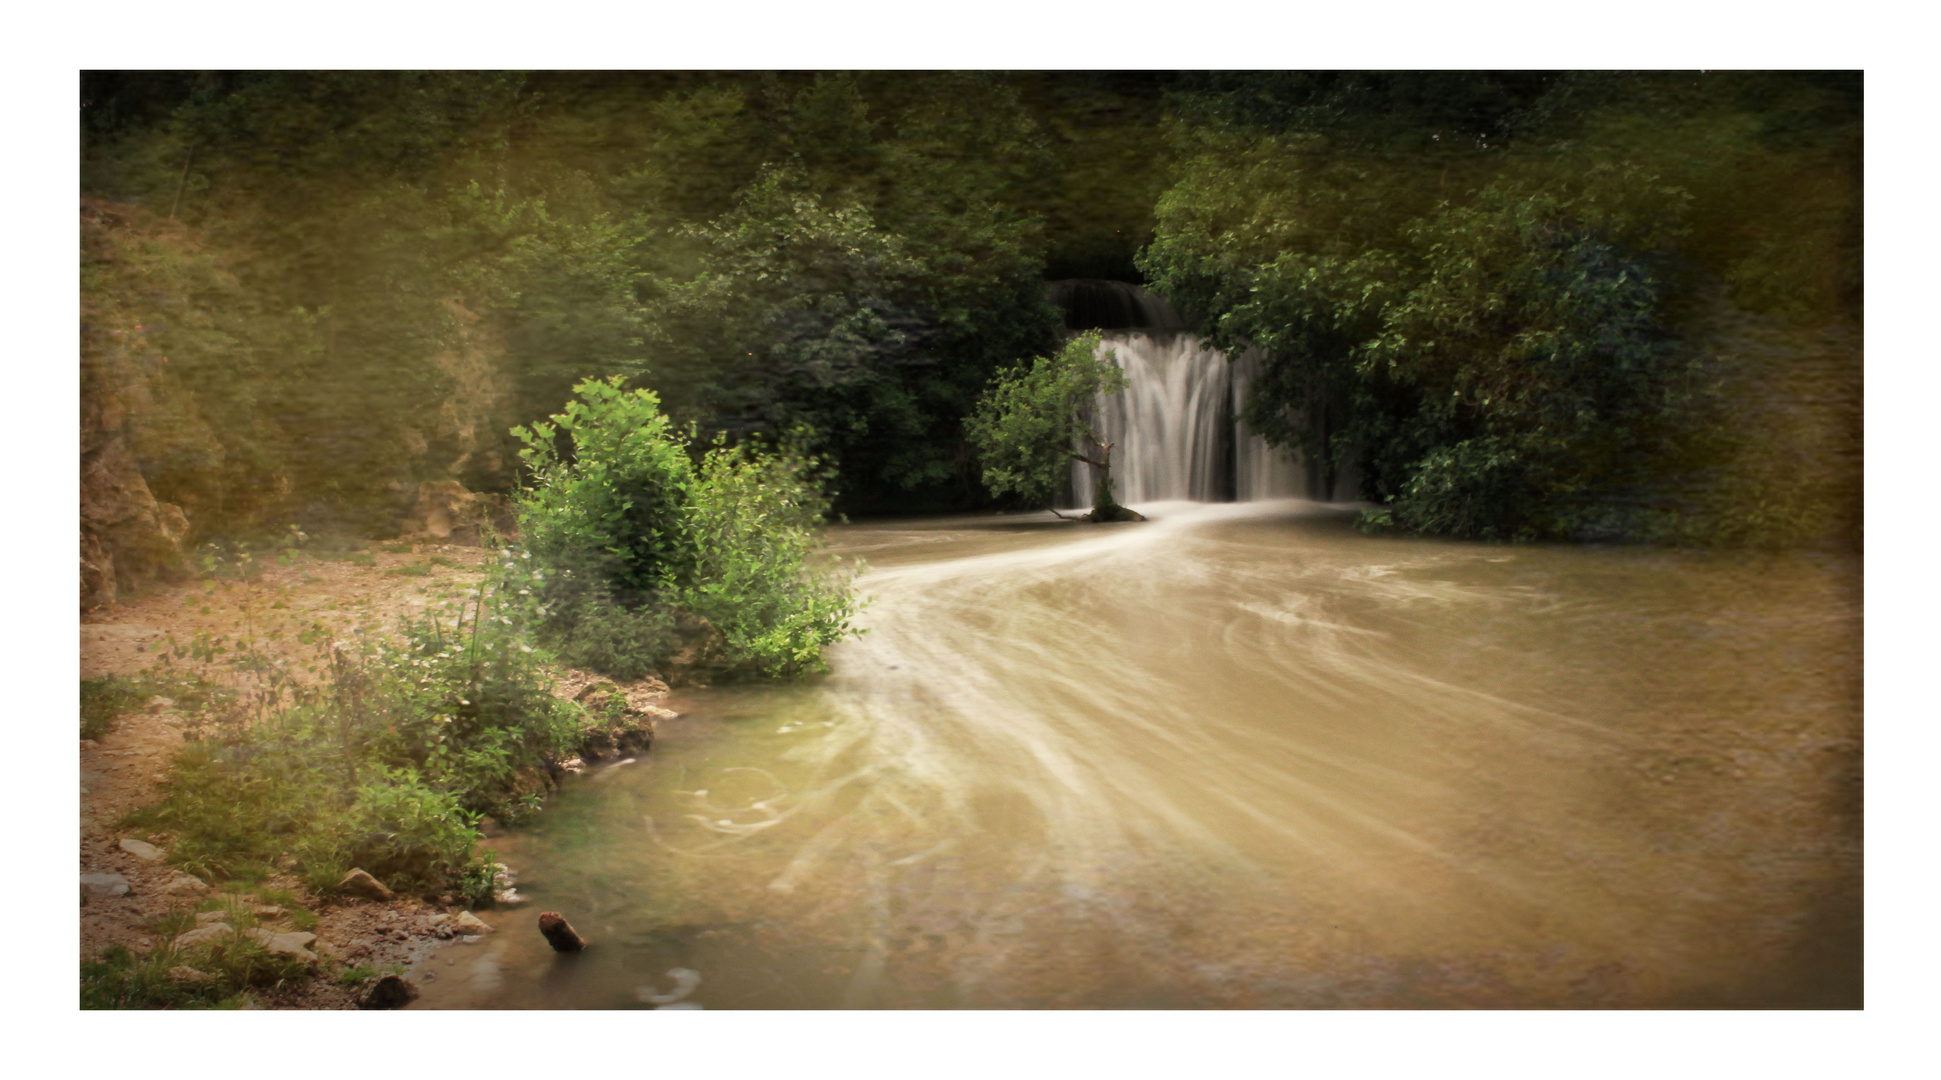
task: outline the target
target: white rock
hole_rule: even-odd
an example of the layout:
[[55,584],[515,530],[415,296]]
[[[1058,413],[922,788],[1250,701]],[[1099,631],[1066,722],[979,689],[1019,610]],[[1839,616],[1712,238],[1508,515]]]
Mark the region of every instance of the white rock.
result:
[[177,895],[187,892],[199,892],[207,889],[207,885],[199,879],[187,873],[175,871],[163,886],[163,891],[170,895]]
[[472,935],[478,935],[496,932],[495,928],[467,910],[459,914],[453,921],[454,928],[461,934]]
[[123,875],[108,873],[91,873],[80,875],[81,894],[85,897],[104,899],[127,894],[130,890],[129,882]]
[[217,922],[178,935],[174,940],[175,948],[182,949],[218,941],[234,933],[234,929],[226,923]]
[[123,838],[118,842],[121,849],[146,861],[159,861],[163,856],[163,852],[153,845],[141,840],[130,838]]
[[306,932],[276,933],[258,928],[248,931],[246,935],[262,944],[273,953],[308,962],[315,962],[320,958],[305,947],[317,939],[315,934]]

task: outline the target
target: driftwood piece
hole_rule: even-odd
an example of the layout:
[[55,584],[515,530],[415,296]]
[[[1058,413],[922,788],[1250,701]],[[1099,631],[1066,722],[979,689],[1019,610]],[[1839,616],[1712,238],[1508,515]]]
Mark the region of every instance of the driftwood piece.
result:
[[555,951],[563,953],[582,951],[587,943],[558,912],[542,912],[539,917],[538,924],[541,932]]

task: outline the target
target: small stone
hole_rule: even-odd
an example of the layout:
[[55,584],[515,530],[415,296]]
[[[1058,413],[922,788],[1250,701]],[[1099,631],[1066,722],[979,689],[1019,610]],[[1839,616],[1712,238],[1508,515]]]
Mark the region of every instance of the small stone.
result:
[[127,894],[131,891],[130,884],[123,875],[110,873],[91,873],[80,875],[81,894],[84,898],[107,899]]
[[163,852],[153,845],[144,841],[132,838],[122,838],[119,842],[120,849],[146,861],[159,861],[163,856]]
[[178,950],[218,941],[236,932],[231,926],[223,922],[217,922],[177,935],[173,943]]
[[177,965],[167,970],[167,976],[173,981],[192,984],[205,984],[213,981],[213,977],[209,974],[185,965]]
[[467,935],[481,935],[495,932],[495,928],[468,910],[460,913],[453,921],[453,926],[459,933]]
[[279,905],[253,905],[251,908],[252,914],[260,918],[274,918],[283,915],[284,911]]
[[98,741],[90,738],[80,740],[80,748],[83,750],[94,750],[99,749],[99,745]]
[[270,951],[279,955],[307,962],[315,962],[320,958],[305,947],[317,939],[315,934],[306,932],[278,933],[258,928],[247,932],[247,936],[262,944]]
[[196,914],[197,925],[206,925],[218,922],[226,922],[229,913],[225,910],[216,910]]
[[176,702],[171,698],[161,695],[154,695],[148,701],[148,707],[155,709],[170,709],[175,707]]
[[394,895],[392,891],[363,869],[352,869],[337,884],[338,891],[382,901],[390,901]]
[[205,891],[208,886],[199,879],[186,873],[175,871],[167,880],[163,886],[163,892],[169,895],[178,895],[184,893]]
[[518,894],[516,889],[507,888],[496,893],[494,897],[496,903],[503,906],[516,906],[529,902],[527,898]]
[[357,1000],[359,1009],[397,1009],[419,996],[416,987],[397,975],[391,974],[367,981]]

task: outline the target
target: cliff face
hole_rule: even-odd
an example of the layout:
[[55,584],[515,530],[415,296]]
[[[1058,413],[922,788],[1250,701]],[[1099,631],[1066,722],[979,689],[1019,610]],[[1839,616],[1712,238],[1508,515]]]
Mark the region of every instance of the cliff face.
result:
[[247,247],[216,247],[196,230],[127,204],[83,197],[80,208],[81,270],[80,581],[82,610],[110,606],[117,596],[184,571],[185,544],[279,532],[289,523],[353,528],[375,536],[392,527],[474,536],[486,520],[508,529],[502,500],[482,500],[459,485],[498,491],[510,486],[513,461],[504,453],[503,434],[514,422],[507,348],[495,321],[454,296],[439,303],[426,325],[400,327],[425,353],[402,363],[427,379],[374,377],[367,357],[331,351],[338,315],[303,310],[246,270],[265,255]]
[[110,360],[103,358],[91,365],[84,359],[80,425],[80,607],[84,611],[113,605],[118,593],[179,574],[182,568],[181,544],[189,524],[181,508],[155,500],[139,468],[131,444],[124,389],[116,383]]

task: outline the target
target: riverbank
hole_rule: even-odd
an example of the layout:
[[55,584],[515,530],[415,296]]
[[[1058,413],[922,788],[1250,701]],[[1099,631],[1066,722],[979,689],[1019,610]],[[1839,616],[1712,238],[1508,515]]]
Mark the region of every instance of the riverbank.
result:
[[[322,1009],[354,1007],[369,978],[391,971],[419,983],[437,978],[423,963],[432,945],[445,940],[470,940],[490,931],[461,921],[470,908],[449,893],[431,897],[360,898],[305,882],[286,853],[264,877],[245,883],[201,880],[169,865],[172,836],[129,827],[128,815],[162,800],[176,755],[204,717],[165,694],[149,694],[140,705],[117,716],[97,739],[83,739],[78,750],[81,794],[78,864],[84,886],[79,941],[83,965],[120,948],[135,966],[189,926],[189,912],[266,932],[265,941],[309,973],[270,981],[246,992],[246,1007]],[[153,670],[170,642],[247,640],[258,654],[299,672],[315,641],[363,635],[387,636],[428,609],[478,587],[489,555],[476,548],[431,544],[391,544],[267,566],[250,580],[202,580],[153,592],[83,617],[80,629],[82,679],[119,677],[154,690]],[[611,731],[602,751],[615,752],[651,740],[654,717],[673,715],[652,704],[667,688],[653,679],[621,688],[636,731]],[[513,891],[499,890],[500,903],[477,913],[487,925],[531,919]],[[600,681],[580,672],[553,672],[556,696],[583,700]],[[535,761],[524,770],[542,790],[551,780]],[[478,846],[490,856],[490,840]]]

